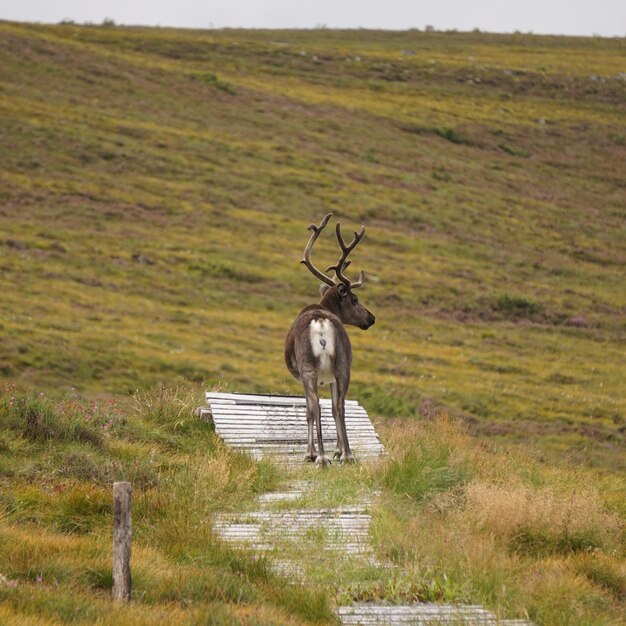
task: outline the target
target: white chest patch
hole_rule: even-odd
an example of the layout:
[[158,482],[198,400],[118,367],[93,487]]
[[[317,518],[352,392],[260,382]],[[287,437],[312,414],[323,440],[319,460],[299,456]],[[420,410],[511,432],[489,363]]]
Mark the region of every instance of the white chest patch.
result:
[[328,319],[320,318],[322,319],[312,320],[309,327],[312,351],[318,362],[318,384],[322,386],[336,381],[335,380],[332,370],[335,352],[335,334],[334,327]]

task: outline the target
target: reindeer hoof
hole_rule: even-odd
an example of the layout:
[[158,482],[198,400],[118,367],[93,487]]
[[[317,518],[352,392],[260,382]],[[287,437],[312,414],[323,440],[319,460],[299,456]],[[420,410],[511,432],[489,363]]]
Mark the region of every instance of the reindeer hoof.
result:
[[341,457],[341,452],[338,448],[337,450],[335,450],[333,457],[334,460],[339,460]]
[[318,467],[325,467],[331,465],[331,461],[328,457],[324,455],[319,455],[321,456],[318,456],[315,462]]
[[340,463],[345,464],[352,464],[356,462],[356,460],[353,454],[351,453],[347,453],[349,454],[345,454],[341,455],[340,459]]
[[306,454],[304,457],[304,462],[308,462],[310,463],[315,462],[318,457],[316,453],[311,453],[313,454]]

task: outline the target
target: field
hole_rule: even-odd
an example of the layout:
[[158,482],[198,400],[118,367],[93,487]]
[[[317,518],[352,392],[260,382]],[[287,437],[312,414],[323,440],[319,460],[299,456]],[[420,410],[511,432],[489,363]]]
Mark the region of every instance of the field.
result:
[[[204,388],[299,394],[283,363],[282,338],[298,310],[318,297],[316,281],[299,262],[308,234],[305,228],[331,210],[347,229],[368,228],[351,266],[367,273],[360,298],[378,317],[372,330],[350,332],[355,354],[351,396],[363,403],[390,445],[413,433],[459,453],[450,457],[416,445],[380,469],[347,471],[347,482],[365,479],[389,497],[378,524],[393,557],[427,587],[450,568],[442,548],[464,531],[475,539],[465,557],[477,572],[471,584],[457,571],[451,599],[478,601],[548,624],[616,623],[624,602],[623,539],[626,414],[624,376],[626,233],[626,40],[441,32],[181,30],[72,25],[43,26],[0,22],[0,418],[0,540],[31,552],[37,542],[42,566],[2,556],[0,575],[30,583],[1,590],[0,622],[29,611],[43,623],[70,617],[75,589],[87,608],[76,620],[108,619],[105,525],[99,518],[109,505],[106,484],[124,474],[143,490],[144,519],[157,534],[179,533],[157,555],[142,538],[145,564],[156,558],[159,568],[142,573],[146,602],[133,623],[180,620],[255,621],[328,620],[334,599],[323,589],[287,591],[256,561],[231,555],[204,533],[190,546],[189,526],[213,510],[180,507],[187,467],[209,477],[232,465],[233,483],[219,486],[214,506],[242,506],[233,487],[241,480],[243,501],[288,479],[273,465],[256,465],[227,452],[185,412]],[[433,531],[434,518],[443,520],[427,571],[417,574],[417,553],[430,546],[401,544],[409,529]],[[451,468],[451,483],[429,483],[417,494],[399,478],[422,472],[420,458]],[[546,525],[559,528],[558,510],[569,511],[586,539],[577,543],[544,533]],[[175,394],[156,417],[138,400],[164,390],[183,385],[185,402]],[[337,247],[329,231],[314,252],[321,266],[336,261]],[[512,519],[511,502],[538,501],[533,519]],[[487,570],[510,582],[511,596],[484,584]],[[50,416],[44,430],[23,427],[29,414]],[[467,518],[494,502],[479,527],[467,528]],[[431,420],[443,412],[462,425],[451,431]],[[158,509],[188,511],[186,520],[158,518]],[[551,609],[534,597],[545,583],[553,592]],[[58,612],[51,610],[54,580],[62,586]],[[52,549],[59,556],[49,573],[43,564]],[[207,587],[184,587],[197,577],[201,568]],[[223,576],[233,584],[226,590],[210,584]],[[518,582],[530,572],[535,591]],[[73,562],[62,555],[70,547],[80,553]],[[581,501],[590,502],[588,518],[581,519]],[[95,595],[101,605],[89,613]]]

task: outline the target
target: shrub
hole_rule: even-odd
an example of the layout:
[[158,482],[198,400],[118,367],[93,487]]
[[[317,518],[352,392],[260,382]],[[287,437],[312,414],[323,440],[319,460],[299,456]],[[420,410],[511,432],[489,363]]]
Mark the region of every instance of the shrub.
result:
[[198,73],[191,74],[191,79],[194,80],[203,82],[215,88],[232,95],[236,95],[236,90],[232,84],[218,78],[218,76],[212,73],[206,72]]
[[496,301],[493,308],[507,317],[515,319],[520,318],[528,318],[542,313],[542,307],[537,303],[531,300],[522,297],[505,295],[501,295]]
[[434,130],[435,134],[452,143],[457,144],[471,144],[472,142],[467,138],[461,135],[454,129],[447,127],[435,127]]

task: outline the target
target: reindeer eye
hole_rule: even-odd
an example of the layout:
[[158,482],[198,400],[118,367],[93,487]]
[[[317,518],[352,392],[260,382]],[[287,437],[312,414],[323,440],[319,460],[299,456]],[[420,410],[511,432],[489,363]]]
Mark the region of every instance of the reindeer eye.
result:
[[352,297],[352,301],[353,305],[357,305],[358,303],[358,297],[353,295]]

